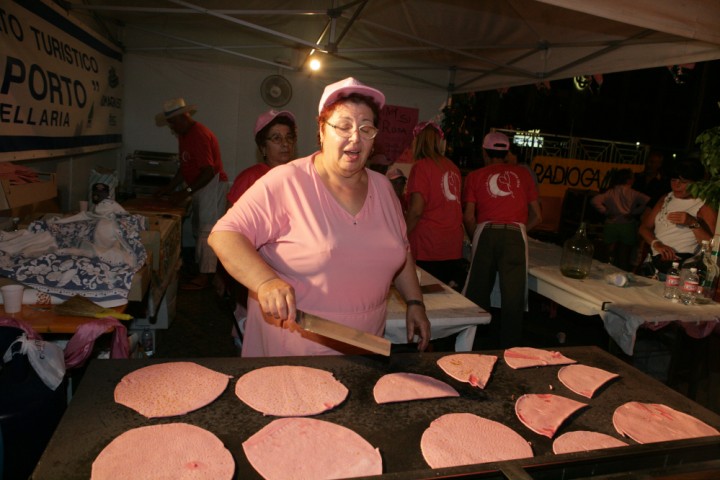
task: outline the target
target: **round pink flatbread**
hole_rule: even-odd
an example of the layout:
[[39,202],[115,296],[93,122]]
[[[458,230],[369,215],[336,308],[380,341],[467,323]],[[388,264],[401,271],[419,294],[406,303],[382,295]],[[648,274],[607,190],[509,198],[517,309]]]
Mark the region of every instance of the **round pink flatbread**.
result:
[[132,372],[123,377],[115,389],[114,396],[116,402],[126,406],[149,418],[165,417],[182,415],[208,405],[220,396],[226,388],[231,377],[191,362],[170,362],[147,366]]
[[453,397],[459,396],[459,394],[454,388],[443,382],[429,376],[411,373],[391,373],[383,376],[377,381],[373,390],[375,400],[378,404],[434,398]]
[[421,448],[424,459],[431,468],[440,468],[533,457],[532,447],[521,436],[511,429],[497,422],[468,413],[450,413],[442,416],[433,421],[423,434],[421,438]]
[[504,359],[508,366],[514,369],[518,369],[542,366],[572,364],[577,362],[555,351],[550,351],[529,347],[514,347],[504,350]]
[[590,451],[594,450],[627,446],[628,444],[607,434],[589,431],[573,431],[561,435],[554,440],[553,445],[553,452],[556,454]]
[[673,409],[663,404],[658,404],[634,402],[628,402],[616,409],[613,415],[613,424],[617,432],[632,439],[641,444],[709,436],[720,435],[718,430],[691,416]]
[[286,365],[259,368],[248,373],[239,378],[236,385],[235,392],[239,399],[252,408],[264,414],[284,417],[316,415],[334,408],[345,400],[348,394],[348,389],[334,377],[332,373],[328,371],[307,367]]
[[382,460],[380,452],[359,435],[348,428],[325,421],[308,418],[281,418],[273,421],[244,442],[243,449],[250,463],[265,480],[302,480],[314,478],[345,478],[378,475],[382,474]]
[[232,455],[215,435],[201,428],[186,423],[172,423],[136,428],[123,433],[110,442],[100,453],[93,463],[91,476],[91,480],[116,479],[120,476],[137,480],[166,478],[167,479],[218,480],[234,478],[235,465]]
[[471,353],[454,354],[441,357],[437,362],[438,366],[447,374],[459,381],[469,383],[473,386],[484,389],[489,379],[495,364],[497,360],[497,356]]
[[583,403],[560,396],[549,394],[527,394],[522,396],[516,401],[515,410],[516,414],[520,421],[530,429],[539,434],[552,438],[558,429],[566,419],[570,417],[573,413],[587,405]]
[[558,379],[569,389],[578,394],[588,398],[592,398],[596,391],[606,383],[620,375],[597,368],[584,365],[569,365],[559,369],[558,374]]

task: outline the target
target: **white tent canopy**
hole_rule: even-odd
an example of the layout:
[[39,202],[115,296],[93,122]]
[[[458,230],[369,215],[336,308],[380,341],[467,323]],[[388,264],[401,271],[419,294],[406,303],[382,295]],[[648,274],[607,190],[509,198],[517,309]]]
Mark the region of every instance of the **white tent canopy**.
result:
[[307,59],[312,53],[323,62],[325,74],[334,78],[356,76],[371,82],[436,89],[451,93],[478,91],[537,83],[542,81],[720,59],[720,2],[704,0],[453,0],[259,0],[72,0],[63,3],[73,14],[91,17],[98,31],[105,31],[131,53],[244,66],[277,68],[277,73],[305,71]]

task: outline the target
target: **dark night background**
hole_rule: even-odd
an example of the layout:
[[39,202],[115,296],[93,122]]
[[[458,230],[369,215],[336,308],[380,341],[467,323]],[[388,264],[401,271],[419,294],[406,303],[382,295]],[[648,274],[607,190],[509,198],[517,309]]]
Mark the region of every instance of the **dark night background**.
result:
[[[695,148],[695,137],[705,129],[720,125],[720,61],[697,63],[693,69],[686,69],[680,84],[669,69],[664,67],[628,72],[604,74],[601,87],[594,82],[589,90],[577,91],[572,79],[551,81],[550,90],[533,85],[510,88],[507,92],[489,91],[453,96],[452,109],[446,110],[443,124],[451,144],[464,136],[461,131],[476,138],[480,137],[491,128],[505,128],[519,130],[540,129],[542,133],[620,142],[642,143],[664,152],[667,159],[673,154],[685,157]],[[463,144],[472,143],[460,139],[456,155],[462,155]],[[478,152],[464,152],[475,157]]]

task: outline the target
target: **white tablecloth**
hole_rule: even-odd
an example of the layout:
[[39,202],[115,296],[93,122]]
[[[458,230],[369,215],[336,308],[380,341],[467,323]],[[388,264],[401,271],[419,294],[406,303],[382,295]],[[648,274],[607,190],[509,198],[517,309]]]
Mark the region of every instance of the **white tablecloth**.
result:
[[562,250],[559,246],[530,239],[529,244],[529,288],[534,291],[568,308],[584,315],[600,315],[609,334],[628,356],[633,354],[637,329],[641,326],[652,328],[659,328],[670,322],[680,322],[690,336],[699,337],[706,336],[716,328],[720,328],[720,304],[713,302],[706,305],[685,305],[671,302],[663,298],[663,284],[655,280],[642,277],[637,277],[625,287],[619,287],[609,284],[605,279],[606,275],[614,273],[625,273],[611,265],[593,261],[591,273],[586,279],[579,280],[566,277],[561,274],[559,269]]
[[[431,324],[431,339],[443,338],[458,333],[455,344],[455,351],[471,351],[478,324],[488,324],[491,319],[491,315],[469,300],[425,271],[421,269],[421,285],[441,284],[443,288],[443,292],[423,294],[424,302],[426,306],[426,312]],[[385,337],[395,343],[403,344],[407,342],[406,317],[406,306],[396,289],[392,289],[388,299],[387,319]]]

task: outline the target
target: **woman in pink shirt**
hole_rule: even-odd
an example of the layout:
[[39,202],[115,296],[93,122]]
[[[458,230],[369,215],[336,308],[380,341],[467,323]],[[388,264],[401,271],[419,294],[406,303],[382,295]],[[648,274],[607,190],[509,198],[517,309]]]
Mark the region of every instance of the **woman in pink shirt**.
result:
[[364,168],[377,133],[378,114],[384,103],[384,94],[351,78],[326,86],[319,105],[319,129],[320,151],[273,169],[255,183],[215,226],[210,237],[210,244],[230,274],[249,289],[248,312],[242,356],[279,356],[360,353],[348,346],[301,329],[295,322],[298,309],[377,335],[384,333],[387,292],[393,282],[408,304],[407,329],[409,343],[419,336],[418,349],[425,350],[430,338],[430,326],[424,307],[399,202],[387,177]]

